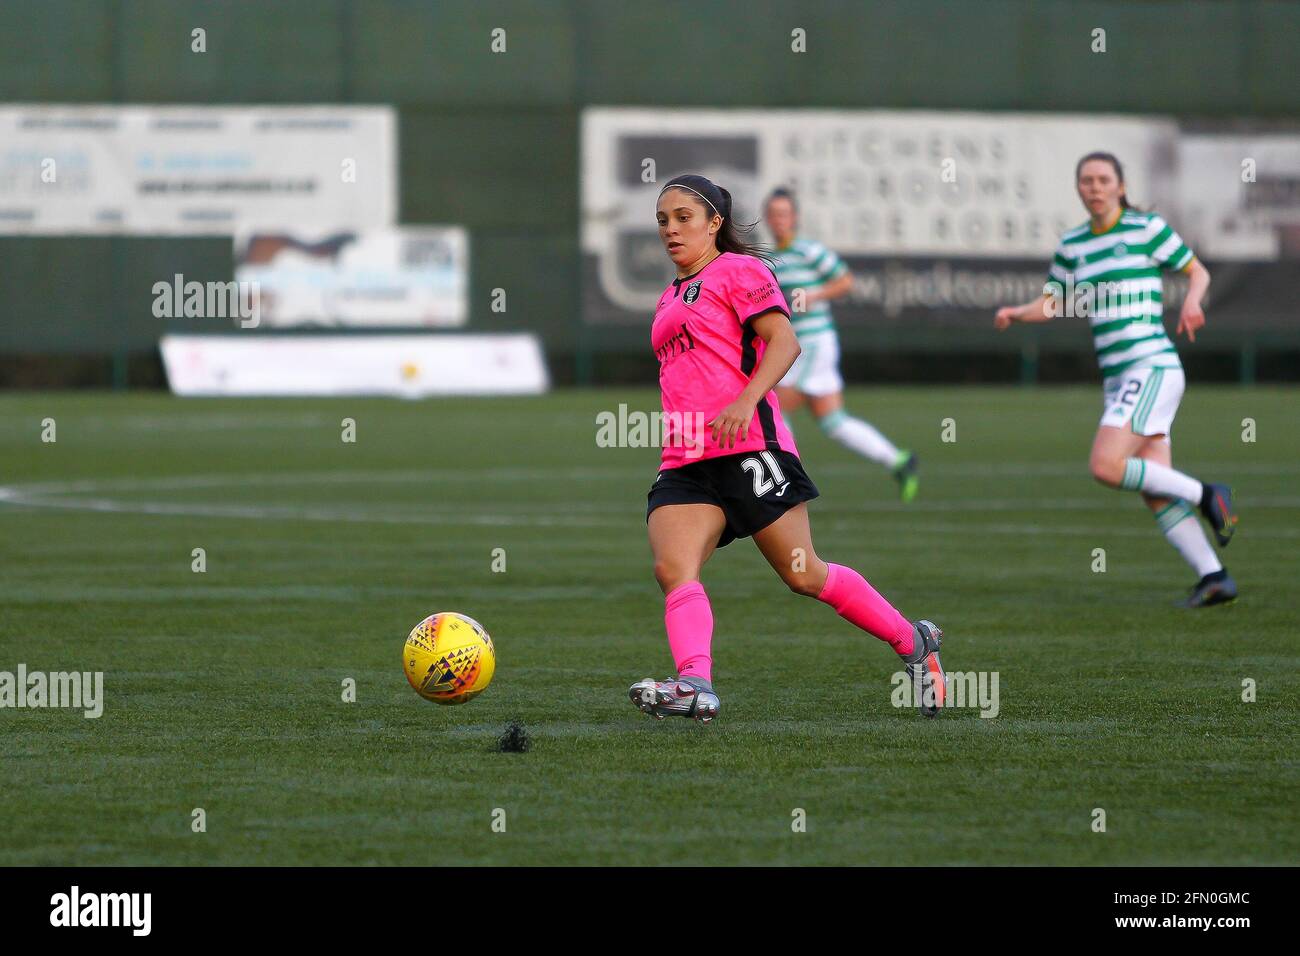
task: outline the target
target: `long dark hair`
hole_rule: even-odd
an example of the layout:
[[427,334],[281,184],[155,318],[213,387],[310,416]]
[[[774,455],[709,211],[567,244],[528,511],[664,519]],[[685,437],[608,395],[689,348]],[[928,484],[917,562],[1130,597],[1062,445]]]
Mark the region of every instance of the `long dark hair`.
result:
[[[1121,186],[1125,185],[1125,180],[1121,163],[1114,154],[1103,151],[1095,151],[1087,154],[1080,159],[1076,165],[1076,184],[1077,184],[1082,167],[1086,163],[1090,161],[1103,161],[1111,164],[1115,172],[1117,179]],[[1126,189],[1120,195],[1120,204],[1122,209],[1138,209],[1128,199]]]
[[766,246],[749,240],[750,234],[758,222],[738,223],[732,217],[732,196],[728,190],[699,175],[687,174],[672,178],[661,190],[661,194],[671,188],[679,188],[690,195],[693,201],[707,213],[721,215],[723,224],[715,235],[715,246],[719,251],[757,257],[772,267],[773,259]]

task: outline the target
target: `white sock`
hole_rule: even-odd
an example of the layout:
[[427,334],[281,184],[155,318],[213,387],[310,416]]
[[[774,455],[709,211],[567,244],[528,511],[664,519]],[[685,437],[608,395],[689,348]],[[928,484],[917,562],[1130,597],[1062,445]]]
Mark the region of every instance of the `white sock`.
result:
[[897,465],[900,454],[899,450],[875,428],[867,422],[853,417],[841,408],[819,419],[819,423],[826,434],[834,440],[860,455],[891,469]]
[[1201,482],[1183,473],[1166,466],[1139,458],[1127,458],[1120,488],[1127,490],[1141,491],[1153,496],[1181,499],[1199,505],[1204,490]]
[[1179,552],[1200,578],[1223,568],[1200,523],[1196,520],[1193,509],[1183,500],[1175,500],[1155,514],[1156,521],[1167,539]]

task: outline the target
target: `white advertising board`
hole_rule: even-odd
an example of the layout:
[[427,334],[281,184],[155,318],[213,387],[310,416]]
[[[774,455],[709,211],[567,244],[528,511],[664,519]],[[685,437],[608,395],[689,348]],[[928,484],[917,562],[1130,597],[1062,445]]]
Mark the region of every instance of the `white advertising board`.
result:
[[308,325],[358,327],[462,327],[468,319],[469,241],[465,228],[402,226],[360,232],[334,231],[312,236],[300,230],[253,233],[236,237],[236,282],[259,291],[261,325],[270,328]]
[[0,234],[150,234],[229,235],[241,229],[286,227],[361,228],[391,225],[396,220],[398,191],[395,112],[387,106],[188,106],[38,105],[0,105]]

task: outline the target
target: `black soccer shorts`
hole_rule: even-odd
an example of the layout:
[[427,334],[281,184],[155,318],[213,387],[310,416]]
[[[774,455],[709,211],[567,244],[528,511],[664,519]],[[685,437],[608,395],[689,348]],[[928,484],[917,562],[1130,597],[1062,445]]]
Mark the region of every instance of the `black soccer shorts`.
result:
[[804,470],[798,456],[783,450],[760,450],[704,459],[660,472],[648,493],[647,520],[654,509],[663,505],[699,503],[715,504],[722,509],[727,522],[717,546],[724,547],[737,538],[749,537],[774,522],[793,506],[819,497],[819,491]]

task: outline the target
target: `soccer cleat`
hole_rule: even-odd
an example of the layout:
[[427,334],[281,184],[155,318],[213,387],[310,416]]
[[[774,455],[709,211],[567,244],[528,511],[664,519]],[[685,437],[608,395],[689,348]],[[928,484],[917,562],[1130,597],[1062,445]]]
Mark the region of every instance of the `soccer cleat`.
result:
[[1235,601],[1238,595],[1237,587],[1234,580],[1227,574],[1225,569],[1204,576],[1191,590],[1189,597],[1179,603],[1183,608],[1202,608]]
[[1204,483],[1204,489],[1200,506],[1200,510],[1211,527],[1220,546],[1225,547],[1229,544],[1237,525],[1238,517],[1232,508],[1233,503],[1231,490],[1227,485],[1215,483]]
[[899,493],[902,503],[910,503],[915,497],[919,488],[918,466],[919,460],[917,455],[913,452],[903,450],[900,454],[900,460],[893,470],[893,476],[899,485]]
[[660,720],[670,716],[690,717],[702,723],[707,723],[716,717],[720,708],[720,702],[710,683],[699,678],[687,677],[659,682],[649,678],[636,682],[629,689],[629,696],[634,705],[644,712]]
[[914,621],[914,647],[911,655],[901,656],[906,666],[906,671],[917,693],[918,709],[922,715],[931,718],[935,717],[946,704],[946,676],[940,663],[939,652],[942,642],[942,631],[929,620]]

